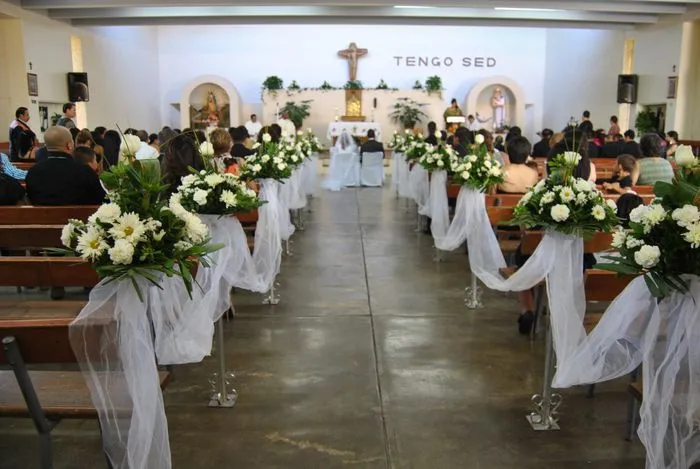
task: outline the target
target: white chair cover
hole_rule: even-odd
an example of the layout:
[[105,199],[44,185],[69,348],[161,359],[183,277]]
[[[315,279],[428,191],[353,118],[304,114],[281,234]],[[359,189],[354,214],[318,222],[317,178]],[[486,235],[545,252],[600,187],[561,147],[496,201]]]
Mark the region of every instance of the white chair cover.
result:
[[361,171],[361,175],[360,177],[362,186],[375,187],[382,187],[384,180],[384,152],[370,152],[362,154]]
[[343,169],[342,174],[344,174],[343,183],[345,187],[356,187],[360,185],[360,158],[359,153],[352,153],[345,157],[341,152],[337,157],[345,158],[341,160]]
[[428,204],[423,214],[431,217],[431,231],[436,247],[444,246],[443,244],[450,223],[449,216],[449,210],[447,192],[447,173],[443,170],[433,171],[430,182]]
[[355,186],[359,184],[359,155],[353,152],[341,151],[333,151],[331,154],[331,160],[328,173],[323,184],[323,188],[333,191],[338,191],[347,186]]
[[293,177],[291,177],[278,184],[279,198],[279,209],[277,213],[279,218],[280,234],[282,241],[288,241],[294,233],[296,229],[291,220],[290,209],[290,205],[296,196],[297,191],[294,186]]
[[413,199],[416,203],[418,207],[418,212],[422,214],[426,211],[429,200],[430,182],[430,177],[428,171],[420,165],[415,164],[409,175],[409,183],[411,190]]
[[259,217],[256,228],[253,258],[256,271],[260,278],[261,285],[264,286],[264,291],[269,291],[280,270],[282,249],[281,241],[282,237],[279,212],[281,208],[279,200],[280,183],[272,179],[265,179],[260,182],[260,189],[259,198],[267,202],[258,209]]
[[317,153],[313,153],[310,158],[309,157],[302,167],[304,168],[303,185],[304,189],[307,196],[313,196],[316,194],[318,183],[318,173],[319,157]]

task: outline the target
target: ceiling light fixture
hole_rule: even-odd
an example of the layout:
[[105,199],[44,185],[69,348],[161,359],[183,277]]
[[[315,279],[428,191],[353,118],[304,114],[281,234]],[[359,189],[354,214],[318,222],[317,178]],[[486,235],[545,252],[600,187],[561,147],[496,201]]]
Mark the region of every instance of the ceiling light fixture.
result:
[[409,5],[396,5],[392,8],[401,9],[431,9],[436,7],[427,6]]
[[505,11],[518,11],[541,12],[553,12],[564,11],[560,9],[538,8],[531,8],[509,7],[495,7],[494,10]]

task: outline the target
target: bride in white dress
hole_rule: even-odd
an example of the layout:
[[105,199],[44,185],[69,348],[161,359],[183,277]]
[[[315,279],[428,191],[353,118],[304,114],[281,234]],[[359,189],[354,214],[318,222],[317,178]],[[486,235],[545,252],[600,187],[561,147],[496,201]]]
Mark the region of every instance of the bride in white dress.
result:
[[344,129],[335,145],[331,150],[330,155],[331,158],[328,173],[322,185],[325,189],[333,191],[338,191],[347,185],[349,181],[356,180],[352,176],[352,171],[358,171],[359,165],[358,148],[352,136]]

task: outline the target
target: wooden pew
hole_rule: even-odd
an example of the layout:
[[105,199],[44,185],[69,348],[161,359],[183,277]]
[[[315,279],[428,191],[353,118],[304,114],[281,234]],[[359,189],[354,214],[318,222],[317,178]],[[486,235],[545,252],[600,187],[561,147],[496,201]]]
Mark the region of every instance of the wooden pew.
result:
[[251,251],[254,249],[255,232],[257,224],[259,218],[259,214],[258,209],[250,212],[237,214],[236,217],[241,224],[247,236],[248,246]]
[[89,287],[95,286],[99,281],[98,275],[90,264],[80,258],[66,257],[20,257],[9,256],[0,258],[0,286],[23,286],[30,285],[39,286],[62,287],[78,286]]
[[86,221],[98,208],[98,206],[40,206],[23,205],[19,206],[4,206],[0,207],[0,225],[65,225],[69,219],[76,219]]
[[30,169],[35,165],[35,161],[33,160],[26,160],[28,161],[13,162],[13,164],[17,169],[26,170],[28,171]]
[[[69,341],[68,327],[75,317],[76,312],[66,309],[48,316],[33,315],[31,319],[14,319],[11,312],[0,315],[0,336],[3,352],[0,356],[0,363],[9,363],[13,370],[0,372],[0,417],[29,418],[33,420],[40,442],[39,455],[43,469],[52,467],[51,431],[61,419],[98,419],[99,415],[93,404],[82,371],[50,371],[28,370],[26,364],[75,364],[76,359]],[[170,372],[158,372],[161,389],[166,387],[170,379]]]

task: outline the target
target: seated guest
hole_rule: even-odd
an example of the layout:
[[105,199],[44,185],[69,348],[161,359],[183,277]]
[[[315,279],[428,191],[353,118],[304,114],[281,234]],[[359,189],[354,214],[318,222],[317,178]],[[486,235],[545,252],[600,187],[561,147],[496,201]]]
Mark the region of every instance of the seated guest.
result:
[[546,158],[549,154],[551,148],[550,145],[551,139],[553,135],[553,130],[546,128],[539,133],[541,140],[534,145],[531,156],[535,158],[539,157],[542,158]]
[[69,129],[70,132],[73,140],[75,144],[75,142],[80,132],[80,130],[74,127]]
[[468,152],[467,149],[467,145],[470,145],[474,143],[474,134],[465,127],[459,127],[455,132],[453,138],[452,147],[459,157],[467,156]]
[[[425,143],[435,146],[437,146],[438,142],[437,127],[434,121],[429,122],[427,127],[428,131],[428,136],[424,139]],[[368,137],[369,139],[369,132]],[[373,132],[374,135],[374,131]]]
[[275,123],[269,126],[269,134],[272,138],[272,142],[277,143],[279,143],[280,139],[281,139],[283,130],[281,126],[280,125]]
[[[570,127],[566,132],[561,135],[560,141],[553,146],[548,157],[548,162],[555,157],[568,151],[577,151],[582,157],[574,171],[573,176],[591,181],[596,181],[595,166],[590,160],[588,156],[588,140],[586,134],[575,128]],[[547,164],[547,172],[549,175],[549,165]]]
[[180,186],[182,177],[190,175],[189,166],[198,171],[203,169],[204,165],[200,156],[199,151],[191,134],[183,134],[167,142],[164,146],[164,156],[161,165],[163,177],[163,183],[171,185],[165,195],[169,197]]
[[231,150],[233,146],[233,141],[228,131],[220,128],[215,128],[210,135],[210,140],[214,151],[214,155],[211,162],[213,167],[220,173],[225,173],[228,166],[237,164],[233,160],[231,153]]
[[594,136],[593,140],[596,146],[600,148],[604,145],[607,139],[607,136],[604,130],[605,129],[597,129],[594,135]]
[[628,130],[624,133],[621,154],[629,154],[637,158],[641,158],[641,153],[639,145],[635,141],[636,133],[632,130]]
[[522,130],[519,126],[514,126],[509,129],[507,134],[505,138],[505,145],[507,149],[508,143],[512,138],[523,136],[522,135]]
[[666,157],[673,157],[678,147],[679,134],[675,131],[669,131],[666,135],[666,140],[668,144],[666,151]]
[[622,154],[623,150],[623,138],[621,134],[614,134],[616,135],[609,136],[606,142],[600,149],[600,157],[607,158],[616,158]]
[[2,159],[0,159],[0,205],[4,206],[11,205],[16,205],[23,200],[25,193],[24,189],[16,179],[10,176],[7,172],[6,163],[9,162],[6,155],[2,154]]
[[230,153],[232,157],[238,160],[238,164],[242,163],[246,159],[250,156],[256,154],[256,151],[247,147],[245,143],[248,138],[248,132],[243,125],[233,129],[230,133],[233,142],[233,146]]
[[136,132],[137,137],[138,136],[141,141],[147,144],[149,143],[148,140],[149,135],[147,131],[143,130],[139,130],[137,131]]
[[89,148],[94,149],[95,143],[93,139],[92,134],[88,129],[84,129],[79,131],[79,132],[75,139],[75,147],[85,147]]
[[[476,132],[484,137],[484,145],[486,146],[488,154],[503,167],[507,161],[507,156],[505,153],[501,153],[496,147],[495,149],[493,134],[486,129],[482,129]],[[510,140],[506,137],[506,147]],[[514,136],[510,139],[517,138],[518,137]]]
[[121,145],[121,137],[118,131],[112,130],[106,131],[103,139],[104,161],[105,166],[110,167],[118,164],[120,147]]
[[616,165],[613,177],[609,182],[603,182],[603,189],[620,194],[624,194],[631,191],[632,184],[632,174],[635,170],[637,163],[635,158],[630,155],[620,155],[617,159]]
[[25,180],[27,173],[27,171],[15,167],[10,160],[8,156],[3,153],[0,153],[0,173],[3,173],[12,178],[16,180],[21,181]]
[[[379,152],[383,154],[384,150],[383,143],[376,141],[376,135],[374,130],[370,129],[367,133],[368,140],[360,146],[360,157],[364,153],[370,153]],[[437,144],[437,140],[433,134],[430,135],[436,140],[435,146]],[[430,129],[430,125],[428,128]]]
[[504,167],[504,181],[498,185],[498,191],[508,193],[526,193],[532,187],[536,185],[539,179],[537,170],[532,168],[526,164],[527,160],[530,155],[531,145],[527,138],[523,137],[515,137],[510,140],[507,148],[509,159],[509,164]]
[[587,143],[587,153],[589,158],[598,158],[600,155],[600,147],[596,143],[594,133],[586,133]]
[[641,158],[638,162],[639,170],[639,175],[635,185],[654,185],[657,181],[672,182],[674,175],[673,169],[671,163],[664,158],[661,142],[661,138],[656,134],[650,133],[642,136],[639,146],[641,154]]
[[153,133],[149,135],[148,140],[148,145],[155,149],[155,150],[159,152],[159,142],[158,135],[159,134]]
[[501,152],[505,152],[506,151],[505,146],[505,141],[502,135],[498,135],[495,139],[494,144],[494,148],[499,151]]
[[64,127],[57,126],[48,129],[45,134],[45,140],[49,155],[46,161],[34,165],[29,171],[26,178],[27,194],[32,205],[58,206],[63,205],[97,205],[103,203],[105,196],[105,192],[95,171],[90,168],[75,161],[72,155],[74,144],[69,130]]
[[88,167],[97,173],[102,172],[98,162],[96,152],[90,148],[86,147],[76,147],[73,152],[73,159],[80,164],[84,165]]
[[165,148],[168,142],[173,139],[179,136],[179,134],[169,127],[165,125],[161,130],[158,135],[159,149],[159,160],[162,162],[164,156]]

